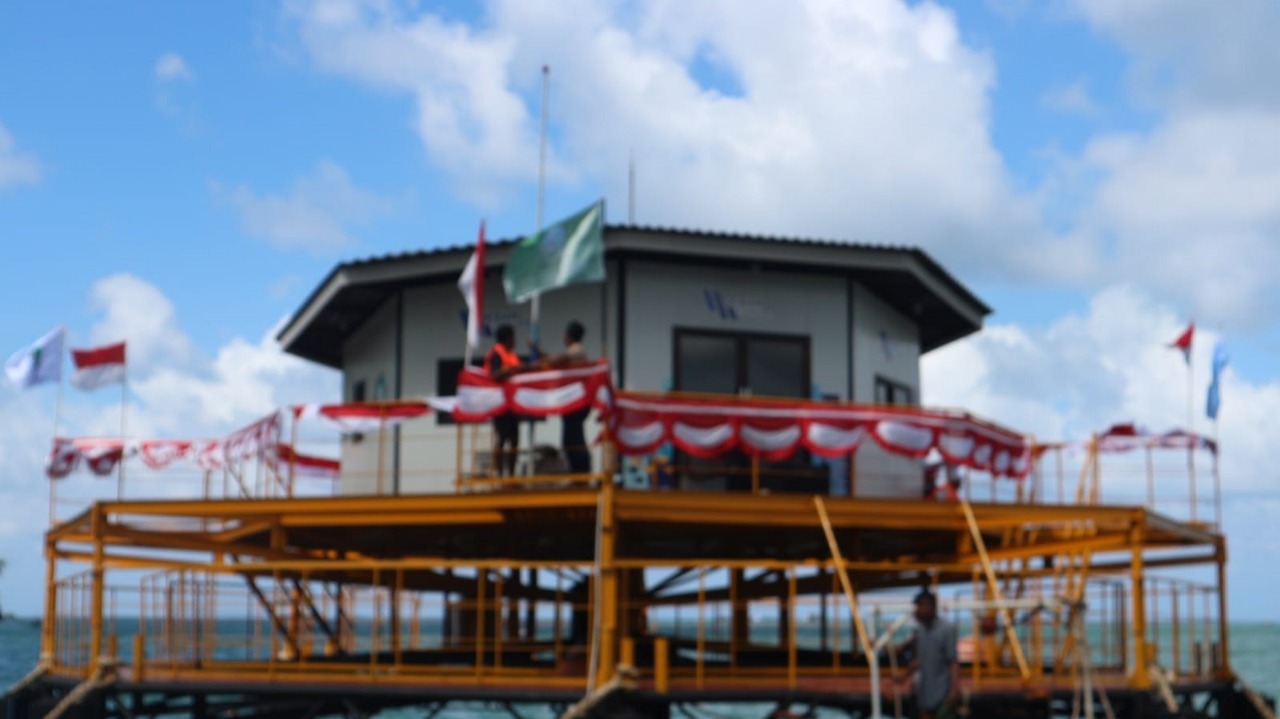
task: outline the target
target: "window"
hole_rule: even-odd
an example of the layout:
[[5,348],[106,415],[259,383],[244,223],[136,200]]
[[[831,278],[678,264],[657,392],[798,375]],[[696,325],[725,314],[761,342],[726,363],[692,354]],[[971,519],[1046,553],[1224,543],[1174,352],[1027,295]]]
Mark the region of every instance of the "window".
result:
[[[437,364],[436,387],[436,395],[441,397],[454,396],[457,391],[457,377],[464,364],[464,360],[460,358],[439,359]],[[437,425],[454,425],[455,421],[450,413],[437,411],[436,415]],[[473,365],[479,366],[482,362],[473,360]]]
[[675,386],[677,390],[723,394],[746,394],[760,396],[808,398],[811,392],[810,379],[809,337],[801,335],[779,335],[759,333],[742,333],[676,328],[674,332],[675,366]]
[[875,403],[880,404],[896,404],[901,405],[914,403],[913,392],[912,388],[902,383],[891,380],[882,376],[877,376],[875,380]]
[[[674,366],[675,388],[679,391],[765,397],[791,397],[808,399],[812,392],[810,380],[809,336],[678,328],[674,328]],[[775,492],[825,493],[828,489],[828,469],[814,467],[806,450],[800,449],[788,460],[777,462],[762,461],[759,466],[760,487]],[[735,452],[725,457],[705,460],[678,454],[676,463],[687,480],[717,483],[729,491],[749,491],[752,483],[752,461],[743,453]]]

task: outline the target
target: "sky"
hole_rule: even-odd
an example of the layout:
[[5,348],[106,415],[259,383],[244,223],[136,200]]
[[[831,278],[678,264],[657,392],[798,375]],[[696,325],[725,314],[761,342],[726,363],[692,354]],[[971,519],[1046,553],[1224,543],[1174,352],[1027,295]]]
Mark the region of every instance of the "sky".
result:
[[[328,0],[318,3],[0,3],[0,302],[10,308],[0,328],[1,355],[64,323],[72,346],[129,342],[130,436],[220,436],[284,403],[338,400],[338,375],[280,353],[273,334],[336,263],[363,257],[471,242],[482,217],[494,239],[526,235],[535,223],[542,65],[550,66],[546,212],[557,218],[605,196],[609,221],[922,247],[994,309],[983,331],[923,359],[923,402],[967,408],[1042,438],[1077,438],[1123,420],[1160,430],[1187,425],[1187,367],[1169,343],[1195,319],[1193,411],[1202,432],[1204,386],[1214,343],[1229,351],[1220,428],[1232,617],[1276,620],[1267,585],[1280,543],[1280,475],[1270,449],[1280,426],[1280,108],[1280,6],[1270,0],[1237,0],[1229,12],[1196,0],[972,0],[968,2],[729,0],[413,2]],[[0,597],[6,611],[39,615],[48,495],[42,469],[58,401],[51,385],[25,391],[0,386]],[[66,392],[59,415],[64,435],[119,432],[118,394]],[[628,170],[635,159],[635,215],[628,204]]]

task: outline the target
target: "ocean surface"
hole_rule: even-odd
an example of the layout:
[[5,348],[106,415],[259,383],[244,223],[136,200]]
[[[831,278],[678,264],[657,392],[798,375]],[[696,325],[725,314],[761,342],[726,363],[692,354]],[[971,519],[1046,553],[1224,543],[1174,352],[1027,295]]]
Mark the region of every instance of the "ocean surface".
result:
[[[1231,628],[1231,648],[1232,660],[1237,672],[1253,687],[1274,697],[1280,697],[1280,623],[1275,622],[1234,623]],[[23,619],[0,620],[0,687],[6,689],[19,680],[35,666],[39,652],[40,632],[38,621]],[[504,711],[489,711],[481,707],[460,707],[438,715],[446,719],[511,717]],[[716,706],[713,714],[722,717],[760,717],[767,713],[768,707],[756,706],[734,712],[731,708]],[[533,707],[521,707],[521,715],[532,719],[552,716],[549,711]],[[418,716],[420,712],[398,711],[379,715],[386,718]]]

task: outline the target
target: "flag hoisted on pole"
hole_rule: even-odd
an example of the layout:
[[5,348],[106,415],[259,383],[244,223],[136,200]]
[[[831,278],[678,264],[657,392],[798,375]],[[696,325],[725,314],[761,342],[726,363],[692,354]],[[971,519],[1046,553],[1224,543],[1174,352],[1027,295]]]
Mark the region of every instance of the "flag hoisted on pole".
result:
[[1220,529],[1222,525],[1221,488],[1221,481],[1219,460],[1221,448],[1219,434],[1219,413],[1221,402],[1221,382],[1222,374],[1228,363],[1229,357],[1222,342],[1218,341],[1215,345],[1211,365],[1211,381],[1208,389],[1206,401],[1206,414],[1213,422],[1213,439],[1216,450],[1213,457],[1213,470],[1216,526]]
[[69,382],[80,390],[91,391],[109,384],[125,383],[126,346],[124,342],[83,350],[72,349],[71,353],[75,370]]
[[1182,352],[1185,363],[1188,369],[1188,386],[1187,399],[1188,403],[1187,430],[1192,432],[1194,428],[1194,391],[1192,353],[1195,329],[1195,324],[1193,319],[1187,327],[1169,346]]
[[464,353],[466,366],[470,366],[474,349],[479,348],[482,340],[484,320],[483,298],[484,294],[485,247],[485,222],[481,221],[476,247],[458,280],[458,287],[464,298],[467,306],[466,345]]
[[515,303],[523,302],[546,291],[574,284],[605,281],[603,234],[604,200],[601,199],[580,212],[523,239],[512,247],[504,271],[503,283],[508,301]]
[[[5,363],[5,372],[10,381],[21,389],[26,389],[41,383],[55,381],[58,387],[55,402],[53,435],[56,439],[60,433],[60,422],[62,398],[62,375],[63,349],[66,331],[65,327],[60,325],[30,345],[13,353]],[[50,482],[50,517],[51,523],[55,515],[54,483]]]
[[[1194,388],[1194,367],[1192,361],[1192,355],[1195,327],[1193,319],[1187,327],[1169,346],[1181,351],[1187,368],[1187,422],[1186,431],[1191,435],[1195,435]],[[1192,522],[1196,520],[1196,474],[1194,441],[1188,445],[1188,469],[1191,492],[1191,501],[1190,514]]]
[[1206,402],[1206,416],[1210,419],[1217,420],[1221,402],[1221,390],[1220,385],[1222,373],[1228,363],[1229,358],[1222,343],[1217,342],[1214,349],[1211,368],[1211,381],[1208,387]]
[[[120,438],[122,442],[126,440],[127,408],[126,343],[122,342],[83,350],[72,349],[71,354],[75,371],[70,380],[72,385],[84,391],[92,391],[110,384],[121,384],[120,413]],[[125,475],[125,462],[122,458],[118,465],[117,492],[118,499],[123,499]]]
[[1168,345],[1172,348],[1179,349],[1183,354],[1184,360],[1189,366],[1191,361],[1191,353],[1193,342],[1195,327],[1194,320],[1188,326],[1174,341]]
[[65,334],[65,327],[59,326],[31,344],[12,354],[5,363],[5,372],[10,381],[20,388],[25,389],[41,383],[61,380],[62,359]]

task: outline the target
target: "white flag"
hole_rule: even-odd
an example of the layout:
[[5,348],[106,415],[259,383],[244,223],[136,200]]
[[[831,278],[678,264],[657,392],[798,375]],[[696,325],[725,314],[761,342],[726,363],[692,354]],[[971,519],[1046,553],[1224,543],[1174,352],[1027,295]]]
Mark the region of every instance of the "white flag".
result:
[[5,372],[11,382],[23,389],[43,382],[60,380],[63,356],[63,345],[65,330],[61,325],[30,345],[14,353],[5,363]]
[[485,229],[483,221],[480,227],[476,248],[459,278],[458,283],[459,290],[463,295],[468,308],[467,327],[467,348],[472,349],[481,347],[484,317],[483,300],[484,291],[485,241]]

